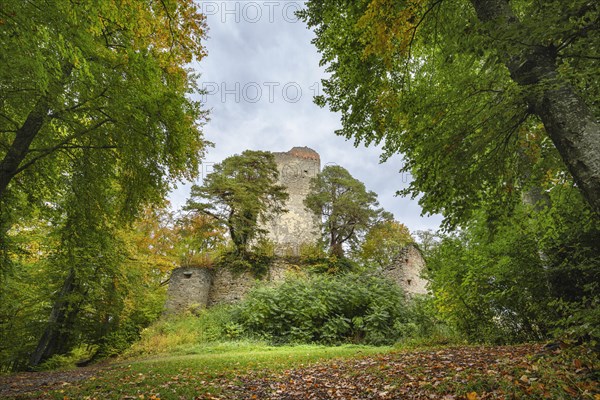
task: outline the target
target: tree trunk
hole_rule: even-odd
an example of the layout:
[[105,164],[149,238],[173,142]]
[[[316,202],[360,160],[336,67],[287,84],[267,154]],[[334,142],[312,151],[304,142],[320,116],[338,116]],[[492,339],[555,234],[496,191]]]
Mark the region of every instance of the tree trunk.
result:
[[[590,109],[576,92],[570,83],[560,77],[557,71],[555,47],[551,46],[540,46],[531,46],[527,51],[516,54],[504,54],[504,62],[510,72],[512,79],[521,86],[530,88],[530,94],[526,99],[532,111],[541,118],[546,130],[583,195],[594,210],[600,213],[600,125]],[[526,43],[529,38],[527,30],[516,17],[507,0],[471,0],[480,22],[493,24],[491,30],[500,33],[520,33],[522,43]]]
[[74,292],[76,287],[75,282],[75,271],[71,270],[64,283],[60,294],[53,306],[46,329],[39,341],[36,350],[30,355],[29,365],[33,368],[52,356],[58,354],[63,354],[69,350],[69,344],[70,338],[67,332],[78,312],[77,307],[70,309],[69,305],[68,296]]
[[44,95],[37,102],[27,117],[23,125],[17,130],[15,138],[3,159],[0,163],[0,200],[2,199],[11,180],[19,171],[19,167],[29,152],[30,146],[32,142],[44,124],[48,117],[49,108],[47,99]]
[[337,242],[331,244],[331,254],[339,258],[343,258],[344,256],[344,252],[343,248],[342,243],[337,243]]

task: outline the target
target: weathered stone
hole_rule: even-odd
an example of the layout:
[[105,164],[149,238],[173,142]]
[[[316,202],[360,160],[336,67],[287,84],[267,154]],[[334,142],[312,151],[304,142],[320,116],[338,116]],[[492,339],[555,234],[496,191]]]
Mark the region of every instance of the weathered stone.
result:
[[172,271],[167,293],[167,300],[165,306],[165,313],[169,314],[181,312],[193,308],[205,308],[208,306],[210,290],[213,282],[213,271],[200,267],[180,267]]
[[247,293],[251,289],[256,285],[257,279],[249,272],[233,272],[226,268],[221,268],[216,271],[208,301],[209,306],[213,306],[219,304],[228,304],[237,302],[243,298]]
[[304,201],[310,189],[310,180],[320,172],[320,158],[317,152],[307,147],[294,147],[290,151],[273,153],[278,167],[279,175],[279,183],[285,186],[290,197],[285,205],[287,212],[278,216],[267,224],[268,238],[275,243],[277,255],[298,255],[302,245],[315,243],[320,237],[319,217],[305,208]]
[[[268,238],[274,242],[276,255],[283,256],[298,256],[301,247],[306,244],[315,244],[320,237],[319,229],[320,223],[319,217],[305,208],[304,201],[310,189],[310,180],[320,172],[320,158],[317,152],[307,147],[295,147],[287,152],[273,153],[280,173],[279,183],[286,186],[289,196],[285,207],[289,211],[279,216],[264,227],[268,230]],[[203,308],[221,304],[234,303],[243,299],[251,289],[259,283],[269,282],[276,283],[283,282],[290,273],[298,273],[299,267],[277,257],[266,275],[260,281],[250,272],[235,273],[226,268],[211,270],[202,268],[186,267],[178,268],[173,271],[170,281],[166,306],[166,313],[174,313],[196,308]],[[422,255],[415,245],[409,245],[402,250],[393,264],[381,271],[382,275],[392,280],[402,287],[407,294],[425,294],[427,281],[419,276],[425,264]]]
[[277,283],[282,282],[286,278],[286,273],[292,266],[282,261],[276,261],[271,266],[267,274],[259,280],[252,273],[248,272],[237,273],[225,268],[216,270],[208,301],[208,307],[219,304],[230,304],[235,303],[243,299],[250,290],[260,283],[270,282]]
[[415,244],[410,244],[402,249],[392,264],[381,271],[383,276],[393,281],[402,288],[407,295],[424,294],[428,294],[427,285],[427,280],[420,276],[425,266],[425,262],[420,251]]

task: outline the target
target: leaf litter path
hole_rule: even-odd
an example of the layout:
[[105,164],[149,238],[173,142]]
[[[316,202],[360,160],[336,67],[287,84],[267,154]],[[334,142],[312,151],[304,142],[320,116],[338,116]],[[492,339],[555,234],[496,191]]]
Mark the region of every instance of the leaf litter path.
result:
[[88,379],[96,375],[104,368],[106,368],[106,364],[97,364],[92,366],[78,368],[74,370],[62,371],[29,372],[25,372],[7,376],[0,376],[0,399],[24,395],[31,392],[56,390]]
[[[288,370],[280,374],[261,377],[246,376],[241,378],[237,387],[230,387],[231,391],[223,396],[203,396],[196,399],[279,399],[283,400],[328,399],[442,399],[446,400],[463,399],[471,400],[505,398],[540,398],[589,399],[600,400],[597,381],[593,380],[593,371],[578,362],[564,370],[565,365],[553,365],[544,359],[545,352],[540,344],[502,347],[457,347],[433,350],[408,351],[357,359],[329,361],[304,368]],[[548,356],[556,356],[559,351]]]

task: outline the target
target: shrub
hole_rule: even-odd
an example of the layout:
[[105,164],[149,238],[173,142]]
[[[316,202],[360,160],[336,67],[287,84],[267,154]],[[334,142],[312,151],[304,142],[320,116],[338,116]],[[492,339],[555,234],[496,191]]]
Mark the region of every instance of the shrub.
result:
[[219,268],[227,268],[234,272],[239,273],[248,271],[258,278],[262,277],[267,273],[274,258],[274,244],[267,240],[261,240],[249,251],[241,251],[234,248],[230,248],[222,251],[215,265]]
[[161,319],[141,332],[141,339],[123,354],[127,357],[165,353],[187,353],[193,348],[211,343],[226,341],[236,338],[241,334],[240,327],[232,322],[232,314],[231,307],[225,306],[219,306],[208,309],[199,310],[196,314],[188,313],[181,315],[176,315]]
[[399,339],[402,333],[398,327],[407,322],[408,313],[404,296],[400,289],[392,283],[384,279],[372,276],[349,274],[342,276],[319,275],[308,278],[294,278],[277,287],[260,287],[251,292],[245,301],[238,306],[237,315],[238,322],[247,332],[277,343],[309,343],[338,344],[344,342],[362,342],[376,345],[393,343]]

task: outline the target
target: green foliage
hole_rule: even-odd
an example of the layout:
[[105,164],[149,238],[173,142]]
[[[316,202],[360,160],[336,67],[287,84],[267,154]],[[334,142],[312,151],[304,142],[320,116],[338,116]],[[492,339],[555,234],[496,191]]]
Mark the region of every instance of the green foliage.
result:
[[175,354],[184,354],[195,352],[208,344],[220,343],[237,339],[241,334],[239,326],[232,322],[232,312],[230,307],[221,306],[205,310],[160,319],[141,332],[141,338],[126,351],[123,356],[127,358],[132,357],[152,355],[164,353]]
[[34,368],[32,369],[35,371],[68,370],[75,368],[77,364],[83,360],[89,359],[92,354],[93,347],[77,347],[68,353],[61,355],[55,355]]
[[491,224],[486,218],[477,219],[459,234],[445,236],[428,258],[431,285],[440,314],[460,332],[473,341],[508,342],[538,340],[555,335],[598,341],[597,316],[596,305],[600,296],[598,285],[600,268],[599,249],[600,227],[597,220],[591,217],[589,207],[573,187],[557,186],[550,193],[551,206],[539,210],[527,205],[519,206],[513,214]]
[[227,268],[236,273],[250,272],[257,278],[261,278],[267,274],[273,260],[273,252],[265,252],[266,249],[260,247],[241,252],[236,249],[231,249],[223,251],[220,255],[215,264],[216,268]]
[[51,276],[40,260],[47,256],[48,252],[54,247],[55,238],[48,235],[48,228],[42,222],[26,232],[13,231],[11,238],[14,244],[23,241],[18,247],[13,247],[21,250],[12,254],[12,262],[20,268],[12,268],[2,275],[2,290],[0,290],[0,372],[6,372],[26,368],[28,355],[35,349],[36,339],[41,333],[44,324],[48,317],[49,307],[49,300],[54,289],[54,285],[40,284],[47,281]]
[[358,263],[349,258],[343,256],[340,257],[330,253],[318,258],[312,258],[306,259],[304,265],[306,265],[307,270],[313,273],[319,274],[340,275],[359,271],[361,269]]
[[9,0],[3,3],[0,30],[0,80],[3,90],[0,106],[0,165],[0,197],[3,213],[10,211],[8,189],[29,194],[36,205],[55,200],[88,152],[101,153],[102,172],[114,176],[114,184],[121,189],[120,205],[125,211],[121,217],[134,216],[140,203],[162,198],[176,178],[194,178],[205,145],[199,129],[206,117],[199,103],[189,99],[188,94],[196,90],[195,76],[187,69],[187,63],[203,57],[204,18],[192,1],[184,0],[157,3],[126,1],[119,5],[109,1],[99,1],[74,4],[68,1],[56,1],[44,7],[25,2]]
[[267,274],[275,258],[274,253],[275,246],[273,242],[265,238],[261,238],[250,248],[246,250],[240,250],[233,246],[223,247],[215,257],[214,268],[226,268],[237,274],[245,272],[250,272],[257,278],[262,278]]
[[379,223],[371,227],[367,233],[356,254],[357,258],[366,266],[373,266],[383,268],[391,265],[402,249],[409,244],[414,242],[407,227],[399,222],[391,220],[387,220]]
[[402,338],[398,343],[402,346],[412,345],[417,346],[446,345],[452,343],[465,343],[464,338],[459,335],[455,329],[441,318],[435,304],[435,299],[429,295],[415,295],[410,298],[408,302],[408,322],[404,324]]
[[[553,160],[561,164],[554,146],[560,146],[559,133],[549,140],[539,118],[544,118],[545,129],[556,128],[562,111],[576,120],[585,120],[590,128],[584,133],[593,139],[589,148],[597,149],[600,96],[597,83],[600,33],[597,22],[598,6],[586,0],[537,2],[528,0],[511,1],[361,0],[310,0],[299,14],[315,32],[314,43],[321,54],[321,61],[330,75],[323,82],[324,95],[316,97],[316,103],[341,113],[342,127],[337,134],[354,139],[355,144],[383,144],[383,158],[402,153],[405,163],[401,172],[412,175],[411,185],[400,193],[418,199],[425,212],[442,213],[448,226],[464,224],[483,206],[492,204],[492,208],[509,209],[519,201],[518,191],[536,178],[528,172],[538,160]],[[535,103],[554,90],[564,96],[576,87],[572,103],[585,102],[576,115],[562,103],[550,112],[548,103]],[[580,147],[584,135],[579,131],[570,142],[583,155],[586,149]],[[563,151],[561,155],[570,168],[581,160]],[[588,163],[594,177],[597,183],[599,170]],[[485,12],[494,20],[481,21]]]
[[[166,288],[159,285],[172,265],[164,261],[159,244],[160,235],[153,236],[154,242],[150,238],[157,230],[146,230],[143,222],[129,229],[119,230],[106,218],[100,218],[92,213],[79,216],[74,211],[87,209],[80,205],[70,208],[69,218],[63,227],[52,227],[45,219],[35,225],[29,224],[26,230],[16,226],[9,232],[15,243],[22,242],[21,251],[12,258],[19,267],[7,275],[5,289],[0,293],[2,322],[0,326],[2,370],[18,370],[27,367],[29,357],[34,351],[47,349],[41,361],[61,355],[68,363],[74,360],[69,354],[81,346],[89,349],[87,356],[96,359],[117,354],[139,338],[139,332],[159,316],[165,303]],[[95,198],[84,193],[72,197],[71,202],[83,202],[95,209],[101,208],[105,198]],[[51,348],[38,346],[39,340],[44,334],[55,335],[58,346]],[[51,313],[54,319],[49,321]]]
[[157,244],[136,247],[137,238],[130,225],[149,202],[159,206],[176,179],[195,177],[206,145],[200,129],[207,115],[188,95],[197,90],[194,75],[186,68],[189,62],[203,58],[204,18],[193,1],[181,0],[166,2],[109,1],[81,2],[55,1],[44,5],[10,0],[3,3],[0,12],[0,82],[0,228],[0,273],[3,289],[0,302],[1,368],[24,368],[29,355],[32,365],[57,355],[64,355],[80,345],[94,346],[100,355],[110,355],[135,338],[140,329],[157,317],[164,301],[164,288],[159,287],[167,257],[159,261]]
[[326,166],[317,176],[311,179],[310,193],[306,197],[304,202],[307,208],[323,218],[322,230],[324,239],[328,242],[331,254],[341,258],[344,254],[343,244],[355,244],[360,237],[375,223],[382,219],[390,219],[391,215],[378,207],[377,196],[373,191],[367,191],[363,183],[352,177],[347,170],[339,166]]
[[284,204],[288,197],[285,187],[277,184],[279,175],[273,154],[268,152],[247,150],[240,155],[235,155],[227,158],[221,163],[214,166],[213,172],[207,175],[202,186],[194,185],[191,190],[191,195],[185,209],[212,217],[220,224],[228,230],[237,252],[241,254],[247,251],[253,239],[261,238],[267,231],[262,227],[268,221],[285,211]]
[[188,214],[177,219],[173,228],[172,237],[173,235],[172,245],[178,259],[180,266],[200,266],[211,267],[220,256],[222,252],[226,250],[225,230],[221,227],[210,217],[200,214]]
[[379,345],[393,343],[399,339],[402,332],[402,328],[407,322],[407,308],[403,294],[394,284],[380,278],[347,274],[342,276],[319,276],[291,279],[276,287],[264,287],[254,290],[239,307],[237,319],[247,332],[277,343],[315,343],[338,344],[344,342],[365,343]]
[[303,269],[312,273],[336,275],[354,272],[357,272],[361,269],[358,263],[352,259],[344,256],[341,257],[326,251],[323,242],[312,244],[303,244],[300,248],[300,253],[298,257],[287,258],[288,262],[297,262]]

